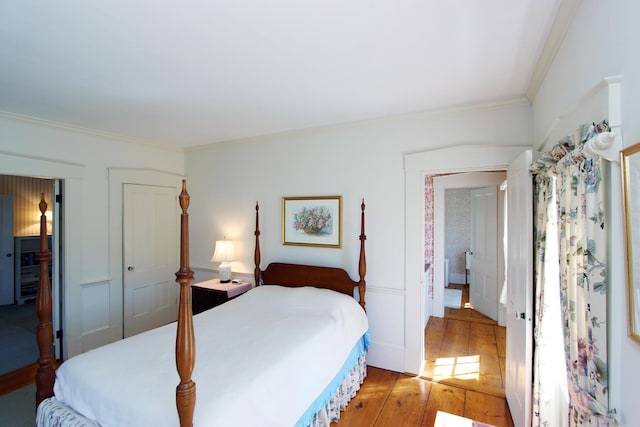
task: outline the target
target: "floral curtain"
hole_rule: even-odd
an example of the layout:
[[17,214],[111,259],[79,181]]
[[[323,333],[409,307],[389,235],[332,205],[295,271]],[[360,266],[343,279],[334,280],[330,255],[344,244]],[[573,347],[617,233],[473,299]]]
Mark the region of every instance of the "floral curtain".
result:
[[[536,175],[536,308],[534,378],[534,425],[613,426],[616,421],[607,417],[608,411],[606,309],[607,272],[607,230],[604,214],[605,208],[599,157],[590,155],[583,150],[585,142],[597,133],[609,130],[604,122],[598,125],[584,125],[565,138],[531,167]],[[564,352],[567,382],[568,404],[562,403],[565,391],[548,365],[558,350],[551,333],[558,325],[554,312],[558,301]]]
[[535,178],[535,259],[535,306],[534,339],[536,347],[534,352],[533,409],[532,426],[553,426],[562,427],[567,426],[568,400],[567,383],[566,379],[567,375],[564,353],[564,336],[561,325],[559,266],[558,262],[559,256],[557,213],[555,192],[556,188],[556,178],[547,174],[538,174]]

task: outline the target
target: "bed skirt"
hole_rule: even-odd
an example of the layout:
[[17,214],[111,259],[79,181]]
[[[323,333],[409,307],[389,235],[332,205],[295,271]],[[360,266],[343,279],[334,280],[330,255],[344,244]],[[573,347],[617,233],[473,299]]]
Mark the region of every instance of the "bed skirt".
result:
[[348,373],[345,379],[331,397],[326,405],[319,411],[315,415],[310,427],[329,427],[331,422],[339,422],[341,411],[344,411],[350,401],[356,394],[366,377],[367,372],[366,361],[366,354],[362,354],[358,359],[357,365]]
[[51,397],[41,402],[37,409],[36,418],[36,427],[99,427],[98,423],[86,418],[54,397]]
[[[346,407],[350,401],[356,394],[366,377],[367,370],[366,361],[366,353],[359,355],[356,366],[351,369],[337,389],[331,396],[325,406],[314,415],[313,420],[308,427],[328,427],[331,422],[338,422],[340,418],[340,414]],[[94,421],[86,418],[54,397],[43,400],[37,409],[36,420],[36,427],[99,427],[100,425]]]

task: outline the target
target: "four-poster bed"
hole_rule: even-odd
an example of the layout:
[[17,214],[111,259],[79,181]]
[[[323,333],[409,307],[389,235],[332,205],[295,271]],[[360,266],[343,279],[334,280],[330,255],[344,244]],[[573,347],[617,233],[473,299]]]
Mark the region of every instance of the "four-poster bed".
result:
[[[255,251],[254,255],[256,288],[237,298],[211,310],[192,317],[190,286],[194,276],[189,266],[188,196],[184,180],[180,200],[181,218],[180,267],[176,275],[180,288],[179,321],[99,348],[74,357],[62,364],[56,373],[49,350],[51,342],[40,336],[51,336],[50,316],[51,298],[48,292],[48,275],[41,273],[42,300],[38,297],[40,359],[37,385],[38,425],[151,425],[274,425],[327,425],[337,418],[366,376],[366,354],[368,347],[368,324],[365,312],[366,270],[364,222],[364,201],[362,205],[359,266],[359,281],[353,281],[345,270],[336,268],[280,263],[271,263],[264,271],[260,271],[259,208],[256,204]],[[46,256],[46,221],[44,227],[45,245],[41,250],[41,265]],[[171,336],[175,337],[175,358],[169,349]],[[358,288],[359,302],[353,299],[354,287]],[[175,400],[170,396],[176,383]]]

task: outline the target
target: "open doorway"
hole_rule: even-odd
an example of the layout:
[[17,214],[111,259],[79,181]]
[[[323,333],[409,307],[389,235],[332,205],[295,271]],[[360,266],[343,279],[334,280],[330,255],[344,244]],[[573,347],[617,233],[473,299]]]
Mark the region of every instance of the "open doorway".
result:
[[[442,282],[434,282],[434,286],[443,285],[443,311],[458,300],[464,290],[468,294],[470,299],[468,308],[476,310],[504,326],[505,308],[499,302],[504,280],[504,191],[499,188],[506,178],[505,171],[462,173],[433,178],[434,190],[434,230],[433,251],[436,256],[441,252],[445,262],[434,262],[434,270],[443,269],[441,275],[436,270],[434,276],[443,277]],[[452,291],[450,284],[463,285],[467,288]],[[430,240],[425,238],[425,245]]]
[[[3,349],[0,358],[0,377],[36,363],[39,356],[35,335],[38,320],[35,305],[39,276],[39,265],[36,259],[36,254],[39,250],[40,216],[39,203],[43,194],[48,205],[46,211],[49,249],[52,253],[52,261],[49,269],[54,301],[53,321],[55,330],[59,330],[59,267],[59,204],[55,203],[56,195],[61,193],[61,182],[54,179],[20,176],[0,175],[0,192],[2,199],[0,218],[2,225],[0,232],[0,296],[0,345]],[[60,346],[58,340],[55,344],[55,353],[59,358]]]
[[[431,177],[432,189],[429,189],[429,175],[425,175],[425,201],[431,196],[433,203],[425,203],[425,253],[425,263],[431,253],[432,267],[431,276],[426,278],[428,286],[426,305],[431,294],[432,311],[425,311],[425,326],[429,316],[443,317],[445,305],[444,297],[446,285],[453,279],[458,282],[471,284],[475,281],[475,286],[470,286],[471,300],[478,305],[495,307],[495,313],[483,313],[498,321],[498,298],[504,278],[504,255],[502,241],[502,231],[504,223],[503,206],[503,195],[498,186],[507,178],[504,171],[454,173]],[[467,256],[466,252],[473,252],[476,248],[479,261],[474,264],[471,256]],[[487,200],[485,190],[491,190],[493,198]],[[467,276],[466,266],[471,259],[471,265]],[[428,221],[432,221],[433,227],[428,227]],[[450,199],[447,204],[447,191]],[[427,234],[432,231],[432,238]],[[447,266],[449,274],[447,278]]]
[[[522,146],[513,146],[462,145],[416,153],[405,155],[405,238],[406,259],[405,264],[405,299],[407,303],[405,311],[405,372],[419,373],[424,360],[424,333],[425,319],[432,315],[437,316],[435,300],[443,297],[442,292],[438,295],[435,289],[433,295],[428,294],[428,284],[425,280],[424,267],[424,220],[425,216],[424,179],[425,175],[433,175],[479,171],[503,171],[521,153],[530,147]],[[444,264],[444,256],[440,254],[440,262],[436,258],[434,262]],[[435,280],[443,281],[444,277],[434,277]]]

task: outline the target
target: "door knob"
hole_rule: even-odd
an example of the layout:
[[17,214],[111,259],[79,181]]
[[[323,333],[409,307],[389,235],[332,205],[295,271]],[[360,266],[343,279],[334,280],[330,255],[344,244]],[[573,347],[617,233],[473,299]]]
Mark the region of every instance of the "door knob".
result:
[[128,269],[128,271],[132,272],[133,271],[136,269],[132,266],[129,266]]
[[8,253],[7,252],[6,257],[12,257],[13,254],[12,253]]

